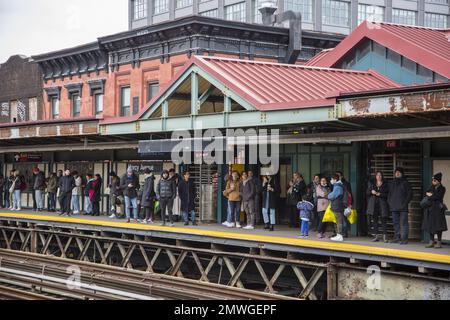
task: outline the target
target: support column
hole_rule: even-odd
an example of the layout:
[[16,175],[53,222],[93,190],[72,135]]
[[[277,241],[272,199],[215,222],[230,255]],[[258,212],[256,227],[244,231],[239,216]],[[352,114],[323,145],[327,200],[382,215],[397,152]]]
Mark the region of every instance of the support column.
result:
[[229,127],[229,115],[231,111],[231,104],[232,106],[231,98],[230,98],[227,96],[225,96],[224,101],[224,126],[225,128]]
[[[422,144],[422,195],[425,188],[427,188],[430,184],[431,186],[431,178],[433,174],[432,162],[431,157],[431,142],[429,141],[423,141]],[[430,235],[426,232],[423,232],[422,237],[426,244],[430,239]]]
[[198,75],[196,72],[192,72],[191,77],[191,128],[196,128],[196,118],[198,114],[199,90],[199,86]]
[[167,127],[167,119],[169,115],[169,105],[167,100],[163,102],[162,107],[162,130],[165,131],[166,131]]

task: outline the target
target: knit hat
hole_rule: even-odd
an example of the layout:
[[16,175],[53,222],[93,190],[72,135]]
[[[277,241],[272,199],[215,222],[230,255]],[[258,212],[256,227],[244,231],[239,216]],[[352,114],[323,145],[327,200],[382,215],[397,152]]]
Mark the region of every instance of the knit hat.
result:
[[401,167],[397,167],[395,170],[396,173],[397,171],[401,173],[403,176],[404,174],[404,169]]
[[442,181],[442,173],[438,173],[434,175],[433,178],[434,179],[440,182]]
[[144,171],[144,174],[150,174],[153,172],[148,168],[147,167]]
[[133,173],[133,171],[132,167],[130,167],[127,169],[127,173]]

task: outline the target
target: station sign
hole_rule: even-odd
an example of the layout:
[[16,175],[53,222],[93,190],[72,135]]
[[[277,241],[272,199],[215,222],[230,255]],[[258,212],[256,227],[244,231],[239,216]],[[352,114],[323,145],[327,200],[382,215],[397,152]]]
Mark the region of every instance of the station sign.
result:
[[128,167],[131,167],[135,173],[140,174],[144,174],[145,169],[149,169],[155,173],[156,174],[160,174],[163,170],[163,165],[162,163],[144,162],[134,162],[128,164]]
[[14,155],[14,161],[17,163],[38,162],[42,162],[43,157],[42,154],[32,153],[17,153],[15,154]]

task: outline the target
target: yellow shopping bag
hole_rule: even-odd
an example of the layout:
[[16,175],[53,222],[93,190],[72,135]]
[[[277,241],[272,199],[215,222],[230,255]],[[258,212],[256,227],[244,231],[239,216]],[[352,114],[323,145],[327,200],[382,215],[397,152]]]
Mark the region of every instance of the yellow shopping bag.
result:
[[352,207],[351,212],[347,219],[348,219],[348,220],[350,224],[354,224],[357,220],[357,213],[356,209],[353,209]]
[[331,205],[329,205],[325,212],[324,217],[322,222],[325,223],[329,222],[334,223],[336,223],[336,219],[335,215],[331,209]]

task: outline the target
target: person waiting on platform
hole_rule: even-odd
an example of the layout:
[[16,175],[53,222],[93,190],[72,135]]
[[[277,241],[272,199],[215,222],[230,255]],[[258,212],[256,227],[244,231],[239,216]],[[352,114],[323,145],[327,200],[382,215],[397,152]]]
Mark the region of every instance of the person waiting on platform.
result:
[[94,182],[93,175],[91,174],[87,174],[86,177],[86,184],[84,188],[84,201],[85,211],[85,215],[91,215],[93,214],[92,207],[92,203],[90,197],[90,193],[92,189],[93,191],[93,180]]
[[19,173],[21,172],[17,170],[15,171],[14,172],[13,181],[11,186],[9,190],[12,195],[12,211],[20,211],[21,209],[21,193],[26,189],[26,185],[24,177]]
[[37,211],[41,212],[44,208],[44,191],[46,187],[45,182],[45,177],[43,172],[41,172],[39,168],[35,167],[34,169],[33,167],[33,176],[34,174],[32,190],[34,194],[34,198],[36,203],[36,207],[35,211]]
[[240,181],[240,176],[237,171],[233,171],[230,180],[228,180],[226,187],[223,193],[228,199],[228,204],[229,208],[227,220],[225,226],[229,228],[237,227],[235,228],[241,228],[240,221],[241,204]]
[[5,178],[4,178],[3,174],[0,174],[0,208],[4,208],[3,198],[4,190],[6,182]]
[[394,180],[389,183],[389,192],[387,201],[393,218],[394,228],[395,233],[394,238],[390,243],[399,243],[403,245],[408,244],[409,232],[409,218],[408,220],[409,203],[412,199],[412,189],[408,181],[404,175],[404,169],[400,167],[395,169]]
[[254,230],[255,201],[256,193],[256,185],[248,175],[245,171],[242,174],[242,181],[240,186],[240,190],[242,198],[243,208],[246,214],[247,224],[243,229],[248,230]]
[[82,184],[82,179],[78,172],[73,170],[72,174],[74,178],[75,182],[75,186],[72,191],[71,206],[72,211],[74,215],[76,215],[80,214],[80,199],[82,192],[81,188]]
[[301,230],[300,238],[308,238],[309,236],[309,226],[312,215],[312,211],[314,207],[314,204],[306,200],[308,196],[304,195],[303,200],[298,203],[297,206],[301,223]]
[[109,197],[111,208],[110,207],[111,213],[112,214],[108,217],[110,218],[117,218],[117,204],[118,190],[120,190],[120,179],[113,170],[109,175],[109,186],[108,184],[109,192]]
[[51,173],[49,178],[48,179],[47,183],[48,201],[48,211],[51,212],[56,212],[56,197],[58,186],[58,182],[57,178],[56,173]]
[[181,204],[181,211],[183,218],[185,226],[189,225],[189,216],[191,217],[192,225],[197,226],[196,219],[195,205],[196,191],[194,181],[190,179],[190,172],[187,171],[183,173],[183,178],[178,184],[178,193],[180,198]]
[[381,219],[382,228],[383,240],[386,244],[388,242],[387,233],[387,220],[389,213],[389,209],[387,201],[388,194],[389,190],[387,182],[384,181],[384,177],[382,172],[377,172],[374,180],[369,181],[367,192],[368,201],[367,206],[367,214],[372,217],[374,234],[373,242],[377,242],[380,241],[379,226],[379,219]]
[[335,215],[336,221],[336,235],[329,240],[340,242],[344,241],[343,240],[343,220],[342,216],[345,210],[343,200],[344,191],[344,187],[339,175],[335,174],[331,180],[331,184],[333,187],[333,191],[328,194],[328,198],[331,202],[331,209]]
[[317,232],[318,230],[317,237],[319,239],[323,239],[325,236],[326,230],[328,223],[324,223],[323,220],[325,212],[330,202],[328,199],[328,195],[331,191],[326,177],[322,177],[319,184],[315,187],[316,191],[315,190],[315,195],[317,199],[317,213],[318,223]]
[[143,211],[144,217],[143,223],[149,224],[153,224],[153,220],[155,197],[156,197],[155,188],[154,182],[155,178],[152,171],[148,167],[144,171],[144,184],[142,192],[141,206],[143,207]]
[[[447,208],[443,201],[445,195],[446,189],[442,184],[442,173],[438,173],[433,176],[432,185],[427,191],[424,198],[421,202],[421,206],[424,210],[424,213],[422,227],[423,231],[429,234],[430,240],[426,248],[442,248],[442,233],[448,230],[445,214]],[[437,242],[435,242],[435,235],[437,235]]]
[[129,167],[126,173],[122,176],[120,184],[120,188],[123,192],[125,203],[125,208],[127,223],[130,223],[130,205],[133,209],[134,222],[138,223],[138,209],[137,198],[138,196],[137,191],[140,187],[139,180],[137,176],[131,167]]
[[160,225],[165,226],[166,224],[166,212],[168,212],[170,225],[172,227],[174,226],[173,215],[173,202],[176,196],[176,192],[175,185],[174,181],[170,179],[169,172],[166,170],[164,170],[158,183],[156,192],[160,205],[162,224]]
[[[350,209],[352,208],[353,200],[353,195],[351,186],[350,182],[346,180],[342,171],[338,171],[335,173],[339,176],[339,180],[342,182],[344,195],[343,196],[344,211],[346,208]],[[350,224],[346,215],[344,213],[341,218],[342,219],[343,235],[344,238],[348,238],[349,234]]]
[[271,175],[266,175],[263,179],[263,207],[262,209],[263,213],[263,217],[265,225],[265,230],[273,231],[276,223],[276,209],[278,197],[280,193],[280,188],[278,183],[275,178]]
[[261,212],[262,212],[261,208],[262,188],[262,183],[260,178],[254,176],[254,172],[251,170],[248,171],[248,176],[251,181],[255,186],[255,204],[254,217],[253,226],[260,224],[261,218]]
[[102,186],[102,182],[103,182],[100,174],[96,174],[92,183],[92,188],[90,191],[90,200],[92,204],[92,212],[93,212],[92,216],[100,216],[100,206]]
[[67,214],[69,217],[71,214],[71,201],[72,191],[75,186],[75,181],[72,175],[70,170],[65,170],[64,175],[64,176],[60,178],[59,183],[59,198],[61,210],[60,216]]
[[288,207],[289,216],[290,220],[290,228],[296,228],[299,224],[299,217],[297,208],[297,204],[302,201],[302,197],[306,192],[306,185],[300,173],[293,173],[293,177],[289,184],[287,192],[286,203]]
[[7,208],[10,210],[14,209],[13,208],[13,204],[12,197],[13,193],[11,192],[10,191],[12,185],[15,178],[14,175],[15,170],[14,169],[10,171],[10,175],[9,176],[6,180],[5,186],[4,188],[5,192],[4,197],[5,204],[5,208]]

